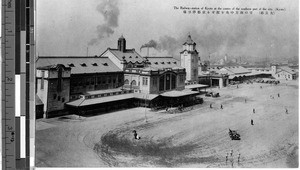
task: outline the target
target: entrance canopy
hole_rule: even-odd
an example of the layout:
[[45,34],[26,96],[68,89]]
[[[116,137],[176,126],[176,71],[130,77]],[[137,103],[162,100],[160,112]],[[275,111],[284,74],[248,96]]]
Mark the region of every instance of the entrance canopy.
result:
[[190,85],[186,85],[185,88],[188,89],[200,88],[204,88],[208,87],[208,85],[202,84],[192,84]]
[[150,101],[159,96],[155,94],[150,94],[134,93],[130,93],[128,94],[117,95],[111,96],[103,97],[88,99],[80,99],[70,102],[66,103],[66,105],[75,107],[79,107],[93,105],[97,104],[106,103],[123,100],[129,99],[133,99],[135,98],[139,99],[150,100]]
[[186,96],[194,94],[199,94],[199,92],[195,91],[170,91],[160,94],[161,96],[166,97],[179,97]]
[[130,94],[119,95],[104,97],[89,99],[79,99],[65,104],[67,105],[77,107],[92,105],[97,104],[110,102],[122,100],[134,98],[133,93]]

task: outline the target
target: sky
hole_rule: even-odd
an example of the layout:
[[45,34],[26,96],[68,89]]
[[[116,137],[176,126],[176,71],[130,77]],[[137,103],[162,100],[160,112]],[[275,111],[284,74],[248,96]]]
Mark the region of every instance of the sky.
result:
[[[172,56],[177,57],[182,49],[182,46],[189,33],[197,44],[197,50],[200,56],[206,59],[208,55],[215,56],[221,56],[226,54],[236,56],[270,57],[269,58],[291,57],[298,56],[299,40],[299,5],[297,0],[183,0],[128,0],[124,1],[118,0],[38,0],[36,8],[37,12],[37,35],[37,53],[41,56],[53,56],[57,55],[62,56],[72,56],[99,55],[109,47],[116,48],[118,38],[122,35],[126,38],[127,48],[134,48],[143,55],[147,55],[146,48],[139,49],[143,46],[150,46],[156,48],[150,48],[150,55]],[[214,14],[184,14],[182,10],[175,10],[174,6],[181,7],[194,7],[249,8],[280,8],[284,11],[275,11],[275,15],[262,15],[255,11],[251,14],[222,14],[218,15]]]

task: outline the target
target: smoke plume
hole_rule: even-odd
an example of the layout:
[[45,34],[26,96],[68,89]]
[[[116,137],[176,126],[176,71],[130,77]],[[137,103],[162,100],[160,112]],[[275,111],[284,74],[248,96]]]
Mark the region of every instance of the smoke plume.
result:
[[152,48],[157,49],[158,45],[157,47],[157,42],[153,40],[150,40],[149,42],[145,44],[140,47],[140,51],[144,48]]
[[96,30],[97,36],[97,38],[95,38],[91,39],[88,43],[88,45],[94,45],[100,42],[98,41],[106,37],[108,37],[114,33],[114,28],[118,27],[118,19],[120,12],[118,6],[118,1],[116,0],[105,0],[97,6],[96,10],[103,16],[104,20],[104,21],[102,24],[98,25]]
[[179,34],[173,37],[168,35],[161,36],[158,40],[152,40],[148,43],[144,44],[141,48],[148,47],[152,47],[159,51],[165,51],[170,55],[175,56],[173,57],[179,56],[180,51],[182,51],[182,45],[187,39],[189,33],[193,40],[197,44],[196,48],[199,53],[198,55],[207,59],[210,53],[213,58],[222,58],[226,54],[237,56],[246,56],[261,57],[279,55],[276,53],[283,53],[282,51],[288,52],[291,49],[297,49],[297,47],[291,46],[287,46],[292,43],[283,40],[287,39],[288,35],[273,31],[274,29],[269,26],[263,18],[251,16],[250,17],[245,17],[231,18],[229,23],[228,20],[223,21],[212,18],[207,18],[200,27],[189,27]]

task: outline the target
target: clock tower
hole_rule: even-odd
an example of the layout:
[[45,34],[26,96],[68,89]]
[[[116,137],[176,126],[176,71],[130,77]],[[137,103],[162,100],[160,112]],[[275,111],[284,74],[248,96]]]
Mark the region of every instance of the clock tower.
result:
[[186,81],[189,82],[193,82],[198,80],[198,53],[196,49],[196,43],[192,40],[191,35],[188,35],[186,42],[183,45],[183,51],[180,52],[181,66],[185,68],[186,70]]

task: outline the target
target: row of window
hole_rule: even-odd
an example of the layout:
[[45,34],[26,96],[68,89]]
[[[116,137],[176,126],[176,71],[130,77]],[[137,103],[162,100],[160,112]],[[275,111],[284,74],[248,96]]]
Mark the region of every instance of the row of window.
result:
[[[166,74],[166,81],[170,81],[170,76],[172,75],[172,80],[173,84],[176,84],[176,75],[173,74]],[[148,85],[148,79],[150,78],[144,77],[142,79],[142,85]],[[185,75],[180,75],[179,77],[179,81],[181,84],[184,83],[185,79]],[[157,80],[155,77],[153,80],[153,86],[156,86],[158,81]],[[136,85],[136,81],[134,79],[132,82],[131,80],[131,85],[135,85],[134,86]],[[129,84],[129,80],[127,78],[124,82],[124,84]],[[163,77],[162,75],[161,77]]]
[[[278,74],[278,77],[280,77],[280,74]],[[288,75],[288,78],[290,78],[290,75]],[[285,77],[286,79],[286,74]]]
[[85,84],[86,85],[104,84],[111,83],[115,83],[113,84],[117,83],[117,79],[119,84],[120,83],[122,82],[122,78],[117,78],[119,79],[115,78],[107,77],[108,78],[104,77],[100,78],[102,77],[97,77],[97,79],[93,78],[86,78],[85,81],[82,81],[82,79],[73,79],[71,82],[72,85],[77,86],[77,85],[81,86]]

